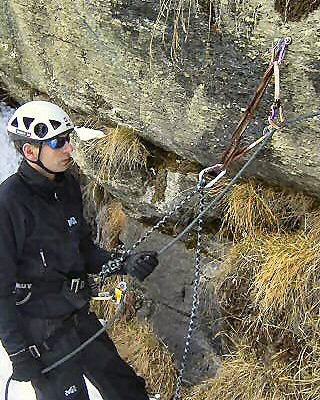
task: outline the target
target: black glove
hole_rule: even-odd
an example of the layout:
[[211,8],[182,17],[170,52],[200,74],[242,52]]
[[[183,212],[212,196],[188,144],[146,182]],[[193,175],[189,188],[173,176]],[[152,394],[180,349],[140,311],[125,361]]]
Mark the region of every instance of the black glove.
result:
[[150,252],[144,251],[133,254],[129,255],[125,258],[123,265],[123,270],[128,274],[136,278],[141,282],[150,274],[151,274],[159,262],[158,260],[158,256],[157,252]]
[[27,348],[22,351],[10,356],[11,362],[12,362],[13,370],[12,379],[20,382],[24,381],[28,381],[39,378],[42,376],[41,372],[42,368],[41,364],[38,358],[35,358],[31,353],[28,348]]

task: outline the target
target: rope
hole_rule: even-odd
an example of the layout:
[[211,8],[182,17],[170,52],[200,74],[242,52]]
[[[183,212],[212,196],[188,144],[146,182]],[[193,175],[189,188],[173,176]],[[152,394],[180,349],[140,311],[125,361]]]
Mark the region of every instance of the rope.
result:
[[218,203],[231,188],[233,184],[237,182],[244,172],[256,157],[258,154],[265,146],[270,139],[275,130],[268,125],[264,130],[264,139],[262,143],[251,156],[248,160],[240,170],[221,193],[211,201],[207,207],[182,231],[178,236],[162,248],[158,253],[160,255],[167,250],[183,237],[186,233],[190,231],[191,229],[202,216],[210,209],[218,204]]
[[[211,208],[217,205],[223,197],[230,189],[236,181],[240,178],[243,173],[257,156],[259,152],[263,149],[272,136],[275,131],[275,128],[268,126],[264,128],[262,139],[263,137],[263,141],[261,144],[235,176],[221,193],[209,203],[209,205],[203,210],[202,214],[197,216],[179,235],[161,249],[158,253],[159,255],[166,251],[173,245],[182,238],[185,234],[191,230],[191,229],[202,216]],[[294,124],[302,121],[320,116],[320,112],[316,112],[305,116],[295,118],[288,121],[286,125],[280,128],[281,129]]]
[[12,374],[8,379],[6,383],[5,392],[5,400],[9,400],[9,387],[12,380]]

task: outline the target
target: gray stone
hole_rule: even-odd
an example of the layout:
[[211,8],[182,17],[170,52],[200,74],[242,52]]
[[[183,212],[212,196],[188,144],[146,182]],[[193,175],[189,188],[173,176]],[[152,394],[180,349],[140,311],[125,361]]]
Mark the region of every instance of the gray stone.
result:
[[[145,300],[142,309],[138,311],[138,317],[149,319],[158,335],[162,338],[175,355],[178,367],[184,350],[186,334],[189,322],[193,296],[193,281],[195,256],[194,252],[186,249],[183,243],[178,242],[160,256],[160,264],[148,278],[143,282]],[[188,357],[185,379],[191,383],[198,382],[205,377],[214,375],[219,364],[219,355],[224,351],[221,340],[213,339],[220,326],[217,322],[219,314],[217,303],[211,311],[209,316],[206,302],[200,291],[200,306],[197,314],[195,328],[191,343],[191,347]],[[146,230],[142,225],[130,218],[121,238],[128,248],[139,239]],[[154,250],[159,251],[173,238],[155,231],[148,240],[138,247],[138,250]],[[206,275],[203,274],[202,279],[206,279],[211,259],[205,257],[202,261],[202,269],[206,269]],[[211,304],[214,304],[214,299],[210,298]],[[205,306],[208,312],[202,312]]]
[[[215,15],[222,20],[215,34],[211,32],[210,47],[206,49],[208,15],[192,9],[188,36],[184,42],[184,33],[180,31],[180,50],[174,63],[170,57],[170,48],[173,20],[170,12],[167,23],[168,27],[164,35],[167,46],[163,45],[164,20],[155,24],[159,10],[159,1],[127,0],[63,0],[3,0],[0,9],[0,79],[14,97],[24,101],[44,92],[52,99],[82,114],[95,115],[103,120],[115,123],[125,123],[137,129],[142,137],[158,146],[174,152],[189,160],[195,160],[206,166],[217,162],[228,145],[231,133],[254,91],[269,60],[268,50],[274,37],[292,35],[293,43],[281,70],[281,84],[284,107],[288,118],[304,115],[319,109],[319,8],[295,21],[283,21],[271,2],[250,0],[239,6],[238,2],[226,0],[214,3]],[[304,122],[277,133],[272,142],[250,169],[249,173],[272,183],[301,189],[320,196],[319,126],[319,122]],[[270,88],[248,133],[248,141],[260,135],[272,100],[272,88]],[[152,60],[149,47],[152,36]]]

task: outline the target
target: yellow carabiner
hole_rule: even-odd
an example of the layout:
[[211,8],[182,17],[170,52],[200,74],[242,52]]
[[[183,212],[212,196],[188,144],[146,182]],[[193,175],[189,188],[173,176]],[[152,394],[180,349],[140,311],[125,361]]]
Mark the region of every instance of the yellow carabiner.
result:
[[122,296],[122,292],[123,294],[122,290],[116,287],[115,290],[115,303],[118,304],[121,302]]
[[125,281],[121,281],[114,290],[114,293],[115,303],[118,304],[121,302],[122,298],[122,297],[125,293],[127,289],[127,285]]

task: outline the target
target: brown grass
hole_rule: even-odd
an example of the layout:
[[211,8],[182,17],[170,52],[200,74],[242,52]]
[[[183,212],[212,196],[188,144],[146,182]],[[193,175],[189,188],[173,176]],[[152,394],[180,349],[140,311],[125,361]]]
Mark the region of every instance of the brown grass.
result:
[[139,324],[136,319],[126,322],[121,320],[117,329],[113,329],[111,335],[120,353],[135,369],[139,373],[146,379],[147,385],[150,393],[160,393],[163,400],[171,400],[174,391],[177,375],[176,369],[174,365],[172,356],[163,342],[159,340],[148,324]]
[[305,223],[303,227],[302,227],[304,232],[307,233],[310,238],[315,241],[320,241],[320,209],[318,208],[306,214]]
[[250,237],[234,246],[222,267],[221,273],[218,279],[217,293],[224,316],[228,321],[232,320],[232,328],[238,333],[238,329],[243,326],[244,318],[252,315],[266,326],[268,325],[280,327],[284,330],[290,330],[300,335],[312,325],[320,304],[320,244],[316,241],[312,241],[308,235],[298,232],[293,234],[271,235]]
[[118,239],[119,235],[124,228],[126,223],[126,215],[124,211],[120,202],[115,200],[114,200],[101,206],[97,214],[96,218],[98,234],[98,241],[102,247],[111,250],[118,244]]
[[[140,324],[135,317],[136,309],[136,301],[139,294],[131,290],[127,294],[125,311],[121,319],[115,322],[108,332],[116,345],[120,354],[128,363],[134,367],[135,371],[146,379],[148,390],[151,393],[161,393],[161,400],[170,400],[174,392],[177,376],[177,371],[174,365],[173,357],[164,343],[156,335],[147,323]],[[113,316],[116,311],[116,305],[109,301],[92,301],[92,308],[100,318],[108,320]],[[109,280],[104,290],[109,290],[117,285],[122,278],[118,276],[109,279]],[[127,276],[125,281],[129,282]]]
[[[232,232],[239,241],[231,250],[222,268],[217,291],[225,321],[223,334],[232,342],[234,348],[239,347],[239,342],[246,343],[249,349],[254,350],[257,362],[251,363],[247,356],[236,357],[221,370],[216,379],[211,381],[209,386],[200,386],[194,390],[195,398],[198,390],[201,400],[206,395],[215,399],[276,399],[289,398],[305,400],[320,399],[320,369],[319,365],[320,347],[320,290],[319,269],[320,247],[319,243],[320,223],[320,211],[316,209],[314,200],[301,195],[289,194],[284,192],[278,193],[263,189],[257,191],[257,187],[250,184],[235,191],[230,198],[227,205],[229,213],[225,221],[225,228]],[[252,382],[250,371],[254,371],[258,379],[257,383]],[[268,376],[267,385],[262,387],[262,376]],[[240,382],[244,381],[248,384],[242,387]],[[274,363],[275,356],[278,361]]]
[[297,233],[296,234],[276,236],[271,238],[266,242],[265,249],[265,259],[260,270],[257,274],[253,286],[253,300],[259,309],[261,319],[266,322],[270,321],[281,321],[284,328],[291,329],[298,331],[302,329],[307,320],[313,316],[317,311],[319,307],[320,295],[320,243],[311,241],[308,235]]
[[84,186],[82,191],[83,203],[83,214],[86,220],[90,225],[93,232],[96,230],[96,218],[97,210],[99,210],[105,202],[107,202],[109,197],[108,193],[104,190],[102,186],[98,184],[96,180],[92,180]]
[[221,266],[220,273],[217,280],[217,289],[216,289],[220,302],[221,307],[229,313],[234,314],[240,317],[245,311],[247,306],[250,301],[250,291],[255,278],[261,267],[264,257],[264,246],[266,241],[265,237],[261,236],[256,238],[255,242],[251,237],[243,241],[238,243],[232,247],[223,265]]
[[115,128],[109,128],[105,136],[101,138],[92,140],[82,145],[82,151],[87,158],[91,159],[94,165],[94,170],[98,172],[96,178],[98,182],[105,182],[118,180],[126,173],[138,169],[145,168],[149,152],[141,142],[137,133],[132,129],[124,127],[119,127]]
[[279,352],[274,354],[265,362],[260,359],[248,348],[241,348],[236,354],[226,357],[218,371],[217,376],[206,381],[192,388],[182,400],[205,400],[209,399],[220,400],[283,400],[288,399],[311,400],[320,400],[320,381],[319,352],[315,353],[313,349],[309,348],[305,348],[300,354],[296,363],[289,364],[283,361],[285,350]]
[[285,191],[278,191],[251,180],[236,185],[224,203],[224,209],[225,217],[220,231],[221,235],[230,232],[235,240],[240,240],[248,236],[255,236],[261,233],[280,232],[286,230],[296,229],[305,225],[306,214],[311,211],[315,204],[315,200],[300,193],[296,193]]
[[281,381],[287,376],[287,366],[281,363],[280,359],[281,355],[274,355],[268,365],[264,365],[249,349],[240,349],[237,354],[227,357],[219,369],[216,377],[205,382],[191,389],[190,393],[186,396],[184,400],[205,400],[209,399],[220,400],[281,400],[287,399],[288,392],[287,385]]
[[118,240],[120,232],[125,228],[126,220],[126,215],[123,209],[121,202],[112,198],[110,194],[100,185],[95,180],[91,180],[84,188],[83,191],[84,215],[86,219],[90,224],[93,230],[97,232],[96,240],[99,245],[110,251],[118,245]]

